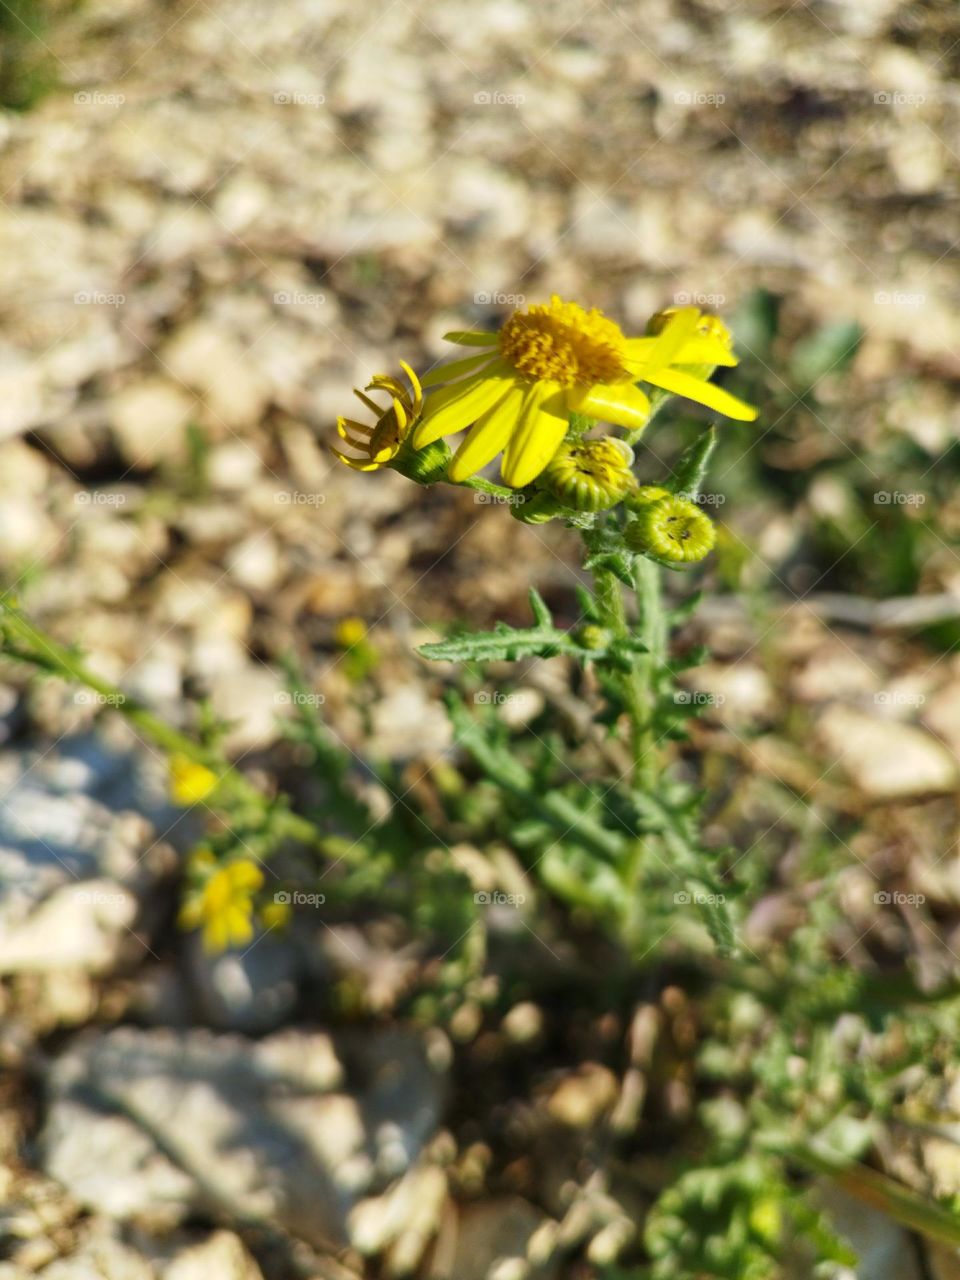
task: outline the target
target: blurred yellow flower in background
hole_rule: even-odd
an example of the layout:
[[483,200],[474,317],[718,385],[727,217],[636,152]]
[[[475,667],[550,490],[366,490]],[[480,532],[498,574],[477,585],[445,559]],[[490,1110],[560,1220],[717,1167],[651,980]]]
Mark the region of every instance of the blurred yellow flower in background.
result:
[[348,649],[362,643],[366,638],[368,633],[366,623],[361,617],[350,616],[342,619],[336,624],[334,635],[335,642],[340,648]]
[[174,803],[182,807],[189,807],[203,801],[216,789],[219,779],[212,770],[184,756],[177,755],[170,759],[170,795]]
[[178,923],[182,929],[203,928],[203,945],[209,952],[219,952],[229,948],[248,944],[254,936],[253,913],[253,895],[262,887],[264,879],[261,869],[251,860],[237,860],[219,867],[209,849],[201,848],[192,855],[188,868],[188,875],[201,881],[199,887],[189,895],[179,911]]

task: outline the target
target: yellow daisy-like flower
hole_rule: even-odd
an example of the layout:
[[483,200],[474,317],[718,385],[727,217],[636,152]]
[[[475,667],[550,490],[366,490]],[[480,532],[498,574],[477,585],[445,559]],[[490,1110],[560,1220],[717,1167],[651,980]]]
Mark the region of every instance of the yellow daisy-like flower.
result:
[[203,928],[203,945],[208,952],[220,952],[232,947],[247,945],[254,937],[253,912],[253,896],[263,885],[263,872],[250,860],[237,860],[218,868],[210,850],[200,849],[191,858],[188,873],[195,878],[206,876],[199,889],[189,896],[181,908],[177,921],[182,929]]
[[[373,425],[340,416],[337,420],[337,432],[340,438],[352,447],[360,451],[360,456],[351,456],[332,446],[332,450],[339,459],[353,469],[364,472],[386,467],[397,455],[419,416],[423,401],[421,384],[414,370],[403,360],[400,364],[410,383],[409,389],[398,379],[390,375],[377,373],[363,391],[354,388],[354,393],[365,407],[376,416]],[[385,391],[390,397],[390,404],[385,409],[368,395],[368,391]]]
[[445,335],[451,342],[485,349],[426,375],[424,388],[455,379],[450,386],[430,395],[411,439],[418,450],[443,436],[471,428],[450,464],[449,479],[458,483],[469,478],[502,452],[501,477],[516,489],[531,483],[554,457],[566,434],[570,415],[575,413],[633,430],[642,429],[650,416],[650,400],[637,384],[640,380],[695,400],[732,417],[753,420],[757,411],[680,366],[731,366],[738,363],[728,344],[715,334],[699,332],[700,312],[697,308],[683,308],[668,317],[661,332],[639,338],[627,338],[617,324],[595,309],[590,311],[554,296],[549,304],[539,304],[513,314],[498,333],[455,332]]
[[640,507],[638,516],[625,530],[625,541],[632,550],[642,553],[650,553],[664,560],[675,563],[694,563],[703,559],[709,554],[716,540],[716,531],[712,521],[692,501],[673,495],[668,495],[646,503]]
[[184,756],[173,756],[170,761],[170,795],[173,802],[180,807],[190,807],[205,800],[216,788],[219,780],[216,774],[204,765],[199,764]]
[[623,499],[636,483],[632,470],[633,452],[625,442],[615,438],[568,441],[562,444],[546,468],[542,480],[550,492],[566,506],[578,511],[595,512],[611,507]]

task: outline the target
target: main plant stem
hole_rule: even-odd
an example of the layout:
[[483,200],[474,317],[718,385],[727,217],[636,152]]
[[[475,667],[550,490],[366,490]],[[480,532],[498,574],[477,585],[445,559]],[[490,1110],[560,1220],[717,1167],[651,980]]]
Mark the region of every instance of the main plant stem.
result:
[[[635,587],[639,613],[637,632],[647,651],[634,655],[630,669],[621,674],[621,691],[630,726],[634,784],[641,790],[652,791],[660,772],[655,725],[656,675],[666,656],[666,629],[660,587],[660,571],[657,565],[643,557],[637,557]],[[631,636],[631,628],[627,618],[623,585],[611,570],[604,568],[595,572],[595,593],[601,622],[616,638],[625,639]]]
[[[613,672],[619,683],[624,708],[629,721],[633,787],[638,791],[651,795],[656,792],[661,763],[656,728],[656,702],[659,671],[666,657],[667,639],[666,621],[663,610],[659,567],[644,557],[636,557],[634,585],[639,615],[634,636],[627,615],[623,584],[608,567],[598,568],[594,575],[595,594],[600,622],[618,639],[639,638],[644,651],[632,654],[629,669]],[[625,937],[637,941],[642,937],[644,918],[638,889],[651,835],[631,841],[620,864],[620,874],[625,891],[623,906],[623,928]]]

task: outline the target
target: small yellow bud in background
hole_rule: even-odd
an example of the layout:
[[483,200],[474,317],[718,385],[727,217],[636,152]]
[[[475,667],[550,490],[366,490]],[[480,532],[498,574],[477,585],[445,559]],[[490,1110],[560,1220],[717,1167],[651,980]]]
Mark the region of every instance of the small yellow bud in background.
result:
[[334,636],[335,642],[340,648],[348,649],[363,643],[367,639],[368,630],[365,622],[362,618],[355,616],[351,616],[341,619],[336,625]]

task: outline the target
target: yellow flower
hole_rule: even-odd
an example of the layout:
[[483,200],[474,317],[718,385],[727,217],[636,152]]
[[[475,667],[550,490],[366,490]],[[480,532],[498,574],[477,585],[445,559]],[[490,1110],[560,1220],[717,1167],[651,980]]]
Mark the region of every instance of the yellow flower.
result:
[[451,385],[429,396],[412,440],[418,450],[444,436],[472,427],[451,462],[448,478],[458,483],[472,476],[502,451],[501,475],[508,485],[519,488],[531,483],[550,462],[566,435],[569,418],[574,413],[633,430],[642,429],[650,415],[650,400],[636,384],[641,380],[690,397],[732,416],[752,419],[756,412],[725,392],[675,365],[736,365],[728,344],[714,334],[698,332],[699,309],[685,308],[668,317],[660,334],[627,339],[617,324],[595,309],[590,311],[554,296],[549,304],[539,304],[513,314],[498,333],[453,332],[445,336],[454,343],[485,349],[437,370],[423,378],[425,388],[456,379]]
[[263,906],[260,912],[260,919],[266,929],[284,929],[289,922],[292,912],[291,905],[287,899],[290,895],[277,895],[274,899]]
[[202,928],[204,948],[211,952],[220,952],[229,948],[248,944],[254,936],[253,915],[253,896],[262,886],[264,877],[259,867],[250,860],[236,860],[216,869],[216,863],[209,851],[201,848],[191,859],[188,872],[194,876],[207,874],[200,887],[183,903],[177,920],[182,929]]
[[174,803],[182,807],[188,807],[204,801],[215,789],[219,781],[217,776],[212,770],[181,755],[170,758],[170,795]]
[[367,638],[367,628],[363,618],[350,616],[342,619],[336,624],[334,636],[336,644],[341,648],[348,649],[360,644]]
[[578,511],[596,512],[611,507],[623,499],[636,483],[632,471],[633,451],[624,441],[610,437],[595,439],[567,441],[561,445],[544,472],[543,481],[550,492],[566,506]]
[[[372,425],[343,417],[337,418],[337,431],[340,438],[360,452],[361,456],[350,456],[331,446],[336,456],[347,465],[358,471],[372,471],[388,465],[397,456],[420,412],[423,401],[421,384],[412,368],[403,361],[399,364],[409,380],[410,390],[398,379],[390,375],[376,374],[363,392],[355,388],[354,393],[365,407],[375,415],[376,422]],[[385,409],[364,392],[368,391],[385,391],[390,397],[391,403]]]
[[626,528],[625,539],[630,549],[642,553],[649,553],[661,559],[675,563],[693,563],[704,559],[713,547],[716,539],[716,531],[712,521],[692,501],[673,495],[668,495],[646,503],[640,507],[637,518]]

